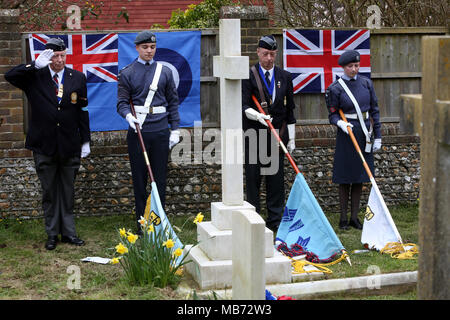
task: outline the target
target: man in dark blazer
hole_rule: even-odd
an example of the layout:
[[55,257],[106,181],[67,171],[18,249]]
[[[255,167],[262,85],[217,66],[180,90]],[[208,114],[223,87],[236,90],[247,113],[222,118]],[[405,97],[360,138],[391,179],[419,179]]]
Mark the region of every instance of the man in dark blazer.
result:
[[83,245],[84,241],[78,238],[76,233],[73,213],[74,199],[74,182],[80,166],[80,159],[90,154],[90,133],[86,82],[86,78],[83,73],[66,67],[66,47],[64,41],[58,38],[52,38],[45,44],[45,50],[32,63],[18,65],[5,74],[5,79],[13,85],[23,90],[31,104],[31,113],[25,147],[32,150],[37,174],[40,180],[42,189],[42,203],[45,221],[45,229],[48,236],[45,248],[51,250],[55,249],[58,241],[58,235],[61,234],[61,242],[70,243],[76,245]]
[[[259,112],[252,99],[253,94],[261,104],[262,100],[254,72],[250,70],[249,80],[243,80],[242,86],[243,127],[245,139],[245,176],[247,201],[256,207],[256,212],[260,213],[260,188],[262,176],[265,175],[267,215],[266,226],[276,234],[283,213],[285,202],[284,175],[283,163],[284,155],[281,148],[273,147],[275,143],[271,142],[272,136],[265,120],[270,120],[290,152],[295,149],[295,126],[296,120],[293,113],[294,105],[292,79],[290,73],[274,65],[277,52],[277,44],[272,34],[261,38],[258,44],[257,53],[259,62],[254,67],[258,76],[261,81],[264,97],[267,104],[266,115]],[[257,141],[251,141],[252,131],[256,132]],[[271,166],[272,162],[276,164],[275,170],[263,170]]]

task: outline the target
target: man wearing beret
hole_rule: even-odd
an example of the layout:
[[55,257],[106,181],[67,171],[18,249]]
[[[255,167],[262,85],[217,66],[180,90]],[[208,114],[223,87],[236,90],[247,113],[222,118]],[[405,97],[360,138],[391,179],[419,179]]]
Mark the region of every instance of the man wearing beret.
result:
[[[148,195],[146,188],[148,180],[148,173],[136,131],[136,125],[140,127],[163,209],[165,204],[166,179],[169,150],[179,142],[179,125],[180,119],[178,109],[179,100],[172,72],[168,67],[157,62],[153,59],[156,52],[156,37],[151,31],[142,31],[136,37],[134,42],[138,55],[137,59],[120,71],[118,83],[118,93],[117,112],[130,123],[127,135],[128,150],[132,175],[136,210],[136,220],[143,216]],[[133,103],[137,116],[132,116],[130,102]],[[141,233],[140,227],[137,222],[137,232]]]
[[[374,165],[373,152],[381,149],[381,128],[378,104],[374,88],[371,80],[358,74],[360,66],[360,55],[358,51],[348,50],[339,57],[338,62],[344,72],[339,80],[332,83],[327,89],[325,93],[326,104],[329,112],[329,123],[338,126],[336,141],[336,145],[333,166],[332,182],[339,184],[340,217],[339,228],[346,230],[350,226],[357,229],[362,229],[362,225],[358,218],[362,188],[362,183],[370,181],[358,155],[348,134],[348,127],[351,127],[365,159],[372,173],[374,173]],[[349,221],[347,215],[349,197],[351,201],[351,215]],[[342,109],[348,122],[341,120],[338,109]],[[344,87],[345,85],[357,103],[356,106]],[[361,111],[359,116],[356,107]]]
[[59,38],[50,38],[45,46],[45,50],[32,63],[18,65],[5,74],[5,79],[13,85],[23,90],[26,94],[31,106],[31,111],[25,147],[32,150],[37,174],[40,180],[42,189],[42,203],[45,221],[45,228],[48,238],[44,246],[48,250],[54,250],[61,234],[61,241],[79,246],[84,245],[84,241],[78,238],[76,233],[73,213],[74,201],[74,182],[80,166],[80,159],[90,155],[90,133],[86,81],[84,73],[66,67],[66,47],[64,41]]
[[[255,130],[258,142],[254,143],[249,139],[245,139],[245,176],[247,201],[255,207],[257,212],[261,213],[260,200],[260,188],[263,176],[265,177],[267,214],[266,223],[267,227],[276,233],[282,217],[285,203],[284,172],[284,154],[280,148],[271,148],[273,138],[265,120],[270,120],[275,128],[279,130],[279,134],[283,142],[291,153],[295,148],[295,126],[296,120],[293,113],[294,106],[292,78],[290,73],[274,65],[277,53],[277,43],[272,35],[267,35],[260,38],[258,44],[257,53],[259,62],[250,69],[249,79],[242,81],[243,128],[246,133],[250,130]],[[252,98],[253,94],[261,104],[263,95],[267,104],[266,115],[260,113]],[[268,155],[271,163],[275,158],[276,167],[274,171],[270,170],[264,172],[264,168],[270,167],[267,160],[261,157]],[[262,95],[258,86],[257,80],[261,81]]]

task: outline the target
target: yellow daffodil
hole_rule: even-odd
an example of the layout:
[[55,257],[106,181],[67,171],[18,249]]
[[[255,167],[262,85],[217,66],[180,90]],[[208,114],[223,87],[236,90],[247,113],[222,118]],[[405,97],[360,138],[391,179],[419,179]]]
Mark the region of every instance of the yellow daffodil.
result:
[[182,254],[182,249],[178,248],[174,251],[173,255],[177,257],[181,256]]
[[154,232],[154,227],[152,223],[148,228],[147,231],[149,235],[151,232]]
[[131,233],[130,232],[127,238],[128,241],[132,244],[134,244],[138,238],[138,235],[135,235]]
[[174,243],[172,239],[168,239],[167,241],[163,242],[163,246],[167,247],[169,249],[173,247],[174,247]]
[[119,228],[119,232],[121,237],[125,237],[126,236],[126,232],[125,228],[121,228],[120,230]]
[[202,222],[204,217],[202,213],[200,212],[199,212],[194,220],[195,225],[196,224],[200,222],[200,223]]
[[128,253],[128,248],[126,247],[121,243],[120,243],[115,247],[117,252],[117,253],[122,254]]
[[119,258],[115,257],[111,259],[110,262],[111,264],[115,264],[119,263]]

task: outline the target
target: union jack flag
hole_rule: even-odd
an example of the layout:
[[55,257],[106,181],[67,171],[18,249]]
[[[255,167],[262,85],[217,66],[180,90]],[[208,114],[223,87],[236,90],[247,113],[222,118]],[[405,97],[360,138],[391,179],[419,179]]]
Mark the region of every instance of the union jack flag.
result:
[[346,50],[357,50],[360,54],[360,73],[366,76],[370,77],[371,68],[370,65],[370,30],[313,30],[283,29],[284,69],[288,71],[292,74],[294,93],[303,92],[314,93],[325,92],[326,88],[339,77],[343,74],[343,69],[338,64],[338,60],[341,54]]
[[118,35],[114,33],[109,34],[82,34],[57,35],[31,34],[29,37],[30,52],[33,60],[45,49],[45,45],[50,37],[59,37],[65,42],[67,50],[66,65],[71,68],[84,73],[88,83],[117,82],[118,70]]

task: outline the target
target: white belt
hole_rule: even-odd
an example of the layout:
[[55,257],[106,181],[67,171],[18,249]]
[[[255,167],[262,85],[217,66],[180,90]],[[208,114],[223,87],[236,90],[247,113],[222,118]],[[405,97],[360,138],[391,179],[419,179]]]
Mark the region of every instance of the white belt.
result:
[[[347,119],[358,119],[358,117],[357,113],[354,113],[350,114],[344,114]],[[364,119],[369,119],[369,112],[363,112],[362,114]]]
[[134,106],[136,113],[138,113],[149,114],[147,113],[156,114],[165,113],[166,111],[166,107],[164,106],[153,106],[149,107],[141,106]]

